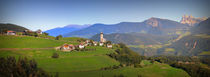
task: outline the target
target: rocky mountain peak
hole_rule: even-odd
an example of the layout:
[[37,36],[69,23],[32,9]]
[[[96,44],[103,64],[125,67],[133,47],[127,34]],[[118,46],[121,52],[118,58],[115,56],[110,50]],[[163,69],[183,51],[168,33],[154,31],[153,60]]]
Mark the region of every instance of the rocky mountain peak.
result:
[[182,17],[182,18],[180,22],[180,23],[184,24],[188,24],[189,26],[193,26],[201,22],[202,21],[206,20],[208,18],[202,17],[204,18],[196,18],[191,15],[185,15],[183,16]]
[[152,18],[149,19],[145,22],[148,24],[152,26],[153,27],[158,27],[159,22],[158,22],[157,18],[152,17]]

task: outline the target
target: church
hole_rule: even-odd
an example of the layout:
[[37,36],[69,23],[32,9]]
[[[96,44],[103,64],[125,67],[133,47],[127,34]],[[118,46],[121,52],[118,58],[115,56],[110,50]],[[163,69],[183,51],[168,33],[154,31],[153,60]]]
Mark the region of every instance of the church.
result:
[[105,37],[104,39],[103,36],[103,32],[101,32],[100,35],[100,41],[101,43],[105,43],[106,41]]

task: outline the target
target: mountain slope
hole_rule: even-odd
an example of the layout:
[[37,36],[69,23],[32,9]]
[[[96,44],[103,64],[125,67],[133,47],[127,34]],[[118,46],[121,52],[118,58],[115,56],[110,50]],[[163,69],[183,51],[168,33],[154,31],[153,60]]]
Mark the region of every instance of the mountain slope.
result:
[[67,25],[67,26],[55,28],[45,31],[47,33],[49,33],[49,35],[54,36],[62,35],[67,33],[79,30],[90,26],[91,25]]
[[[171,39],[175,37],[176,36],[171,36],[155,35],[150,34],[138,33],[114,33],[112,34],[105,34],[104,37],[105,38],[108,40],[113,42],[114,43],[124,43],[128,45],[145,45],[158,44],[165,43]],[[89,39],[91,39],[97,41],[99,41],[100,35],[98,34],[96,35],[95,35]]]
[[23,32],[25,30],[29,30],[26,28],[18,25],[12,24],[6,24],[0,23],[0,32],[2,32],[6,30],[10,30],[18,32]]
[[208,19],[198,24],[198,26],[193,27],[191,30],[192,33],[195,34],[209,34],[210,36],[210,18],[208,18]]
[[[191,29],[192,35],[186,36],[175,42],[170,46],[162,48],[158,50],[158,54],[163,54],[180,55],[197,56],[201,56],[199,55],[205,56],[203,55],[208,56],[210,56],[209,53],[210,55],[210,46],[209,48],[210,42],[210,18],[198,24],[198,26],[196,26]],[[166,51],[165,52],[166,48],[172,48],[175,50],[171,52]]]
[[87,28],[76,31],[71,32],[64,35],[64,37],[70,37],[74,36],[79,37],[84,37],[88,38],[98,33],[102,32],[106,34],[115,33],[122,33],[139,32],[153,34],[163,35],[167,35],[169,33],[176,33],[174,32],[178,30],[187,29],[188,27],[188,26],[184,24],[182,24],[178,22],[170,20],[157,18],[152,17],[152,18],[149,19],[142,22],[123,22],[116,24],[109,25],[103,24],[95,24]]
[[[210,43],[210,35],[192,35],[184,37],[178,41],[174,43],[170,46],[162,48],[158,50],[158,54],[163,55],[171,54],[172,55],[178,55],[193,56],[199,56],[202,52],[206,52],[209,53],[210,51],[209,45]],[[171,50],[171,48],[175,50],[173,51],[168,51],[166,50],[170,48]],[[208,56],[210,56],[209,54]]]

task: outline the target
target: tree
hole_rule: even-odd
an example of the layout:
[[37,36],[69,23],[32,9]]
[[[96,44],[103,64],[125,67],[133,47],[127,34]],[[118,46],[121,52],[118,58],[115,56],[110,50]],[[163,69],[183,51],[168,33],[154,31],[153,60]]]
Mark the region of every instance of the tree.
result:
[[44,32],[43,34],[47,36],[50,35],[48,33]]
[[55,40],[58,40],[62,38],[64,36],[60,35],[57,35],[59,36],[56,36]]
[[37,62],[34,60],[28,60],[26,57],[24,58],[19,57],[18,61],[17,59],[14,58],[16,57],[9,57],[5,58],[3,57],[1,58],[0,59],[0,77],[50,77],[50,75],[41,69],[37,67]]
[[55,52],[54,54],[53,52],[52,58],[59,58],[59,54]]
[[112,42],[111,41],[107,41],[106,44],[112,44]]

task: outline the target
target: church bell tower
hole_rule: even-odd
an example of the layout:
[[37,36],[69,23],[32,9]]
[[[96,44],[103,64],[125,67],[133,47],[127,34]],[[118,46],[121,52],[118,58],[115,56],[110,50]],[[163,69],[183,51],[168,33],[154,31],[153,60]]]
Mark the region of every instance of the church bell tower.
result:
[[103,33],[102,31],[100,34],[100,42],[104,42]]

